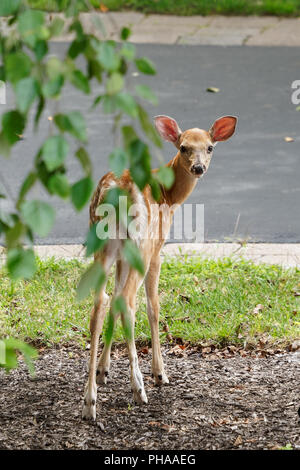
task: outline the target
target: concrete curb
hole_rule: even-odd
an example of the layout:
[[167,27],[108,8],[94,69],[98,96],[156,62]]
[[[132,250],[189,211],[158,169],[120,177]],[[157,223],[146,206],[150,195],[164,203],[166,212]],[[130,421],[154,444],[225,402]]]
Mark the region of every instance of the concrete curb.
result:
[[[250,260],[258,264],[263,263],[280,265],[284,267],[295,268],[300,268],[300,244],[250,244],[243,246],[237,243],[185,243],[179,244],[174,243],[163,246],[162,257],[191,256],[201,256],[205,258],[217,260],[228,257],[232,257],[235,259],[243,259]],[[81,245],[41,245],[35,247],[36,254],[42,259],[46,259],[50,257],[69,260],[74,259],[84,260],[84,247]],[[4,261],[5,257],[3,248],[0,248],[0,261]]]
[[[230,46],[235,45],[258,46],[286,46],[295,47],[300,46],[300,18],[281,18],[269,16],[230,17],[222,16],[194,16],[188,17],[160,15],[147,15],[136,12],[114,12],[102,13],[95,12],[91,13],[81,13],[81,18],[85,31],[93,34],[103,39],[103,26],[106,31],[107,37],[119,41],[119,31],[122,26],[130,26],[132,33],[130,41],[134,43],[204,45]],[[54,41],[71,41],[75,36],[67,31],[72,19],[67,19],[64,33]],[[7,28],[7,22],[6,18],[0,18],[0,26],[5,32]],[[52,13],[47,15],[49,20],[63,15],[58,13]]]
[[[196,16],[187,17],[160,15],[146,15],[135,12],[110,12],[105,14],[101,13],[83,13],[81,17],[85,30],[91,32],[99,37],[103,34],[97,23],[99,19],[105,27],[108,37],[115,40],[119,40],[119,31],[122,26],[130,26],[132,31],[130,41],[134,43],[201,45],[211,45],[230,46],[235,45],[258,46],[300,46],[300,18],[287,19],[269,16],[259,17],[254,16],[242,17],[207,16],[208,17]],[[57,39],[63,41],[72,39],[72,35],[66,34]]]

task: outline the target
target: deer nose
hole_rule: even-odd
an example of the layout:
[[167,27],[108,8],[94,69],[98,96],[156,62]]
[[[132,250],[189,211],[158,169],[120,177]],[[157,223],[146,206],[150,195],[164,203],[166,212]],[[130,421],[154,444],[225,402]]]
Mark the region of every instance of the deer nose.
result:
[[204,173],[205,169],[206,169],[204,165],[198,164],[194,165],[193,165],[191,169],[192,172],[197,175],[202,175]]

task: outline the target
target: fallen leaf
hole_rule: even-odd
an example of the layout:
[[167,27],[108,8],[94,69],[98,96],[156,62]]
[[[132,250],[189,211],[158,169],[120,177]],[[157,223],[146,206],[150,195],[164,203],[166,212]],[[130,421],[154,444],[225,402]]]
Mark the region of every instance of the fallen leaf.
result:
[[218,93],[220,90],[219,88],[215,87],[209,87],[205,90],[208,92],[214,93]]
[[170,354],[168,355],[174,354],[175,356],[182,357],[185,355],[186,355],[186,353],[185,351],[181,349],[179,345],[176,345],[168,351],[167,354]]
[[140,353],[145,354],[145,355],[149,353],[149,349],[148,346],[145,347],[140,350]]
[[162,429],[167,431],[168,432],[173,431],[175,429],[174,427],[167,424],[162,423],[155,421],[151,421],[147,424],[151,425],[149,426],[158,427]]
[[242,442],[242,437],[240,436],[238,436],[235,441],[233,445],[236,447],[237,447],[242,444],[243,440]]
[[101,3],[100,4],[99,8],[102,13],[106,13],[108,10],[108,8],[105,4]]
[[262,304],[259,304],[253,309],[252,314],[259,314],[262,310],[263,312],[264,306]]

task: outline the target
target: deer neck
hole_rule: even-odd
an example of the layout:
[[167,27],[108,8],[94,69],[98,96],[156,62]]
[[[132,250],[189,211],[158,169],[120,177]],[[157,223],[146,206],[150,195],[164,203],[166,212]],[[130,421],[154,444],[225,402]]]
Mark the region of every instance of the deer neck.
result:
[[185,169],[181,163],[180,158],[180,153],[179,153],[166,165],[172,168],[174,172],[174,182],[172,187],[168,190],[164,189],[165,201],[169,205],[178,204],[182,204],[188,197],[196,186],[197,179],[193,176]]

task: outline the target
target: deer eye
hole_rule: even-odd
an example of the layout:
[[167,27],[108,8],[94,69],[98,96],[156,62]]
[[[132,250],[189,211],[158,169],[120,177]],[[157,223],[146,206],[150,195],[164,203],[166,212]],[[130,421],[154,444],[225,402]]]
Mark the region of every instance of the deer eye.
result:
[[209,145],[207,149],[207,152],[210,153],[213,151],[213,146],[211,145]]
[[181,144],[180,149],[181,153],[186,153],[187,151],[187,147],[186,147],[182,145]]

